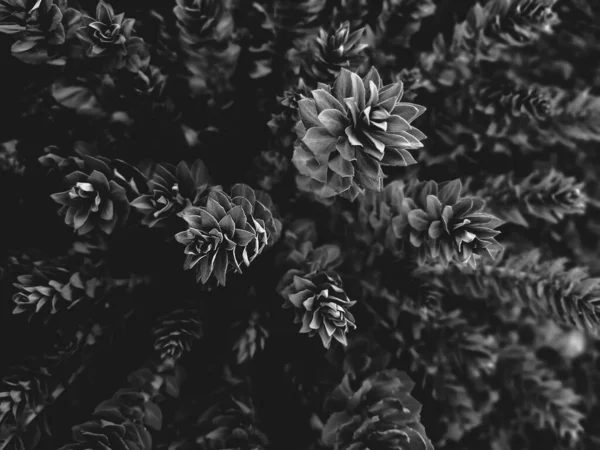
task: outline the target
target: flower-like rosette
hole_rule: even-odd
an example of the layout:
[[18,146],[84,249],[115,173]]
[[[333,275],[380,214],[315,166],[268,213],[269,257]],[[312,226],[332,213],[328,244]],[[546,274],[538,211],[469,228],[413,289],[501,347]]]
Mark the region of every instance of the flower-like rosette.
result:
[[408,150],[420,148],[425,135],[410,123],[425,111],[424,107],[410,103],[399,102],[404,91],[401,81],[384,87],[377,71],[373,67],[363,79],[356,74],[345,69],[341,70],[332,88],[320,83],[319,88],[311,92],[311,97],[299,101],[300,120],[296,127],[299,141],[294,150],[293,162],[299,171],[298,186],[301,190],[311,192],[323,199],[330,199],[338,195],[353,200],[365,189],[381,191],[383,177],[382,166],[407,166],[416,162]]
[[120,185],[114,180],[109,180],[105,174],[97,170],[94,170],[88,175],[78,170],[66,176],[65,180],[71,187],[68,191],[52,194],[51,198],[62,206],[59,211],[59,215],[64,215],[66,224],[72,227],[80,235],[84,235],[97,228],[107,234],[111,234],[114,230],[118,223],[122,223],[127,219],[130,209],[125,188]]
[[93,53],[101,53],[108,45],[121,45],[125,43],[128,35],[131,33],[133,26],[134,20],[132,19],[123,20],[124,14],[119,14],[109,23],[104,23],[99,20],[92,22],[88,26],[94,30],[93,35],[94,39],[100,44],[95,44],[93,48]]
[[84,17],[85,26],[80,29],[78,33],[79,37],[90,45],[87,51],[89,57],[97,56],[114,46],[120,49],[124,49],[126,42],[131,35],[135,21],[134,19],[125,19],[123,13],[116,15],[112,6],[101,0],[97,4],[95,17]]
[[184,161],[180,162],[176,167],[169,164],[158,164],[148,182],[148,193],[142,195],[131,202],[131,206],[144,215],[142,223],[149,227],[163,225],[165,220],[177,214],[187,207],[198,203],[202,196],[206,194],[211,182],[207,169],[202,160],[197,160],[190,166]]
[[12,54],[19,59],[28,63],[46,63],[60,65],[65,62],[60,53],[61,48],[71,37],[75,36],[76,30],[80,25],[82,14],[75,9],[68,7],[67,0],[7,0],[0,3],[0,33],[13,34],[16,40],[11,47]]
[[110,419],[119,416],[135,422],[140,422],[144,419],[146,408],[150,402],[150,397],[148,393],[132,388],[125,388],[117,391],[111,398],[100,403],[96,408],[93,415],[98,418],[105,418]]
[[244,211],[248,216],[251,224],[257,234],[257,245],[251,249],[253,253],[248,253],[251,261],[267,247],[272,245],[279,239],[282,227],[281,223],[274,215],[275,208],[271,198],[265,191],[256,191],[244,184],[235,184],[230,191],[232,201],[234,204],[242,206]]
[[336,28],[330,30],[320,29],[312,52],[312,60],[305,65],[305,69],[309,76],[314,80],[322,82],[330,82],[338,75],[342,67],[346,68],[350,67],[351,63],[356,62],[360,54],[369,44],[360,43],[366,28],[361,28],[351,33],[350,23],[346,21]]
[[287,301],[282,307],[287,308],[294,307],[295,313],[294,323],[302,323],[300,333],[308,333],[310,337],[318,334],[325,348],[329,348],[333,338],[344,345],[347,345],[346,332],[356,328],[355,319],[348,309],[357,302],[349,300],[343,289],[341,279],[335,272],[317,271],[308,274],[293,274],[292,281],[281,293]]
[[212,274],[219,285],[225,285],[226,272],[230,269],[241,273],[242,264],[248,266],[264,249],[274,241],[281,228],[281,223],[273,215],[270,210],[258,197],[270,205],[270,197],[261,194],[257,195],[249,186],[239,184],[233,187],[230,196],[219,190],[212,190],[208,195],[204,206],[186,208],[180,215],[188,223],[188,229],[175,235],[177,241],[185,245],[186,260],[183,268],[187,270],[196,267],[197,273],[197,281],[206,284]]
[[106,56],[112,59],[116,69],[125,67],[132,72],[136,72],[148,66],[150,57],[147,47],[142,39],[133,35],[134,19],[124,17],[124,13],[115,14],[113,7],[103,0],[97,3],[95,17],[83,16],[84,26],[78,29],[77,36],[88,45],[86,52],[87,56],[91,58]]
[[410,450],[434,450],[431,442],[427,437],[424,428],[420,422],[421,405],[410,394],[414,384],[404,371],[388,370],[373,375],[366,379],[358,389],[352,389],[350,377],[347,375],[326,401],[325,409],[333,412],[324,426],[322,438],[325,443],[341,450],[393,449]]
[[502,221],[483,211],[485,203],[480,197],[459,197],[463,186],[459,180],[438,184],[432,181],[415,183],[407,189],[405,198],[402,205],[402,213],[393,219],[393,229],[397,237],[408,235],[409,242],[418,249],[418,259],[422,263],[429,259],[436,260],[447,266],[452,260],[475,267],[477,260],[484,256],[494,258],[501,248],[500,244],[493,238],[500,233],[495,228],[501,225]]
[[122,400],[116,401],[121,394],[117,393],[114,398],[100,404],[94,412],[93,419],[73,428],[74,443],[63,446],[60,450],[104,450],[108,449],[135,450],[151,447],[151,435],[141,422],[143,411],[140,407],[125,407]]

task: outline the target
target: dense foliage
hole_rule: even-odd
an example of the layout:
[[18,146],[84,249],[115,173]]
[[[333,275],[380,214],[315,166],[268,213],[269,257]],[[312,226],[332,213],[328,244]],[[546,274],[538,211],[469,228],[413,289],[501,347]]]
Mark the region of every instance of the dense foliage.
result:
[[0,192],[4,226],[0,241],[0,450],[224,450],[228,449],[357,450],[598,450],[600,437],[600,157],[600,3],[589,0],[0,0]]

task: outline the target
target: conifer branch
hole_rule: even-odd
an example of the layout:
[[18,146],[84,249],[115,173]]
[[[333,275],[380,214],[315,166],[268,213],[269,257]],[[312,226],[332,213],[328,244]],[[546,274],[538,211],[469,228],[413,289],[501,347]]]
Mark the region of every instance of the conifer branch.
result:
[[553,99],[546,89],[535,85],[525,87],[505,79],[497,80],[477,79],[467,86],[443,97],[443,107],[438,109],[433,119],[433,123],[442,142],[449,149],[449,153],[438,155],[432,154],[430,149],[426,149],[424,160],[430,165],[463,156],[472,157],[477,154],[481,157],[490,153],[511,153],[515,150],[531,152],[540,150],[530,135],[536,136],[539,132],[531,133],[531,129],[550,129],[555,115]]
[[581,267],[567,268],[567,260],[563,258],[545,261],[538,249],[523,254],[502,259],[495,263],[487,261],[477,268],[462,267],[455,265],[445,269],[440,266],[424,266],[414,271],[417,275],[429,277],[432,283],[457,295],[475,299],[494,301],[500,305],[526,308],[539,316],[552,318],[561,323],[573,325],[596,335],[600,335],[600,278],[591,278],[587,270]]
[[499,359],[499,378],[502,382],[506,401],[509,397],[514,401],[516,420],[515,426],[522,427],[524,423],[528,423],[539,429],[551,429],[561,438],[568,438],[572,444],[578,441],[582,437],[584,429],[582,423],[585,416],[581,411],[582,398],[569,387],[564,384],[553,371],[537,358],[532,350],[515,345],[505,348],[501,353]]
[[511,119],[521,119],[525,117],[529,117],[537,122],[544,121],[550,119],[553,114],[552,105],[548,93],[535,85],[531,86],[523,87],[513,82],[506,80],[500,83],[492,81],[483,81],[475,85],[477,92],[470,90],[470,94],[475,96],[476,102],[473,106],[473,111],[478,111],[501,122],[507,122]]
[[483,5],[478,2],[469,11],[465,20],[455,26],[451,40],[448,43],[441,33],[435,38],[433,52],[421,54],[422,71],[432,80],[429,89],[436,90],[435,85],[450,86],[463,83],[471,79],[473,72],[481,61],[496,61],[505,56],[508,49],[528,45],[536,41],[544,33],[549,32],[558,20],[552,8],[556,0],[492,0]]
[[483,187],[477,191],[477,195],[486,200],[486,207],[495,215],[505,221],[530,228],[532,219],[539,219],[554,224],[562,220],[568,215],[584,214],[588,200],[583,191],[583,183],[578,183],[574,177],[568,177],[559,171],[552,169],[548,171],[536,170],[526,177],[521,179],[517,178],[513,172],[486,179]]
[[[447,311],[443,309],[445,299],[439,290],[426,285],[419,292],[416,300],[408,296],[399,289],[397,293],[381,287],[381,283],[363,284],[368,295],[362,305],[374,315],[374,323],[384,328],[388,337],[396,343],[397,357],[409,357],[410,373],[418,373],[422,383],[438,403],[437,419],[448,427],[447,435],[434,445],[443,445],[445,440],[458,441],[466,433],[482,423],[486,414],[492,409],[498,398],[498,392],[489,389],[489,381],[495,372],[498,354],[498,341],[485,324],[481,326],[471,323],[461,309]],[[383,302],[382,315],[371,306],[372,302]]]
[[[527,45],[539,38],[542,33],[550,32],[553,26],[558,23],[558,18],[552,9],[557,0],[494,0],[485,4],[483,16],[488,16],[482,21],[485,23],[477,46],[490,52],[491,47],[496,47],[494,51],[504,50],[508,47],[518,47]],[[472,10],[475,15],[479,16],[479,9],[476,5]],[[481,23],[482,18],[477,16],[476,23]],[[482,54],[481,57],[490,57]]]

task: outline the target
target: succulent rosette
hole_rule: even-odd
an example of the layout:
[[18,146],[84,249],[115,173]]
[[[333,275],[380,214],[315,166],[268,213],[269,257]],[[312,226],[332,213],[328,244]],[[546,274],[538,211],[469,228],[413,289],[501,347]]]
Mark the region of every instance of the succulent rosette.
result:
[[108,234],[112,233],[118,225],[123,224],[129,216],[130,211],[129,198],[139,194],[133,180],[127,181],[120,172],[109,165],[113,163],[126,169],[131,168],[126,163],[121,164],[116,160],[112,162],[104,158],[97,158],[87,155],[83,155],[81,160],[78,159],[75,164],[80,168],[65,176],[64,181],[70,187],[67,191],[52,194],[51,198],[60,205],[59,214],[64,216],[65,223],[73,228],[78,235],[85,235],[96,229]]
[[131,18],[125,18],[123,13],[116,15],[112,6],[104,1],[100,0],[96,8],[95,17],[83,16],[84,26],[77,31],[79,38],[88,44],[86,55],[91,58],[106,56],[114,59],[116,69],[125,67],[132,72],[136,72],[148,65],[150,58],[148,50],[143,40],[133,35],[133,27],[136,21]]
[[169,164],[157,164],[147,184],[149,192],[137,197],[130,205],[144,215],[142,223],[150,228],[163,224],[165,219],[172,217],[181,212],[184,208],[198,203],[202,195],[206,194],[211,182],[208,171],[202,160],[198,159],[191,166],[182,160],[176,167]]
[[226,285],[226,274],[230,269],[241,273],[243,265],[247,266],[268,246],[274,243],[281,231],[281,223],[271,214],[272,203],[270,197],[263,193],[256,194],[248,185],[238,184],[233,187],[229,195],[219,190],[214,190],[209,193],[204,206],[186,208],[180,215],[188,223],[188,229],[179,233],[175,237],[178,242],[185,245],[186,258],[184,264],[184,270],[196,268],[198,282],[206,284],[211,276],[215,278],[218,285]]
[[405,189],[405,197],[402,203],[401,213],[392,220],[393,233],[399,238],[407,238],[411,245],[418,248],[418,259],[421,265],[428,259],[447,265],[453,260],[474,267],[482,256],[495,257],[502,247],[494,238],[500,233],[496,228],[504,222],[484,211],[485,202],[479,197],[459,197],[463,186],[459,179],[438,184],[434,181],[413,183]]
[[97,228],[109,235],[113,232],[118,222],[127,217],[129,213],[129,205],[123,188],[113,181],[109,181],[105,175],[98,171],[94,171],[89,175],[79,172],[68,175],[65,179],[72,187],[67,191],[51,195],[52,199],[61,205],[59,214],[64,215],[66,224],[72,227],[80,235],[86,234]]
[[330,82],[334,80],[342,68],[349,68],[352,63],[357,62],[360,58],[360,54],[368,45],[361,42],[366,28],[361,28],[353,32],[350,31],[350,24],[347,20],[338,27],[328,31],[321,28],[314,44],[314,49],[311,53],[313,58],[305,64],[305,70],[309,77],[316,81],[325,82]]
[[338,274],[331,271],[316,271],[302,275],[293,275],[290,283],[282,289],[281,294],[286,300],[283,306],[285,308],[294,308],[295,314],[294,322],[303,324],[299,333],[307,333],[311,336],[318,334],[325,348],[329,348],[332,340],[336,340],[344,345],[347,345],[346,332],[356,328],[354,316],[348,311],[356,302],[349,299],[342,287],[342,282]]
[[111,399],[101,403],[94,412],[92,419],[73,428],[73,436],[76,442],[64,446],[59,450],[104,450],[109,449],[136,450],[150,448],[152,442],[150,433],[145,426],[145,410],[153,404],[148,401],[147,395],[137,391],[122,389],[116,393]]
[[425,111],[424,107],[410,103],[400,102],[403,92],[403,84],[398,82],[384,86],[376,69],[372,68],[362,80],[357,74],[342,68],[332,87],[320,83],[318,89],[312,91],[310,97],[299,101],[300,120],[296,127],[299,141],[294,150],[293,162],[300,173],[297,182],[300,190],[310,192],[325,200],[338,196],[353,200],[366,189],[381,191],[383,177],[382,166],[407,166],[416,162],[408,150],[423,147],[421,141],[427,137],[410,123]]
[[325,408],[332,412],[324,427],[322,437],[325,444],[340,450],[365,450],[370,449],[393,450],[433,450],[433,445],[426,435],[424,427],[420,422],[421,404],[410,395],[414,383],[405,372],[394,370],[386,370],[370,376],[356,389],[352,389],[350,376],[346,375],[341,383],[326,401]]
[[66,0],[2,0],[0,4],[0,33],[10,34],[16,39],[10,50],[14,56],[27,63],[47,63],[57,65],[63,65],[65,60],[61,52],[62,47],[70,38],[74,37],[80,25],[82,14],[74,8],[69,8]]

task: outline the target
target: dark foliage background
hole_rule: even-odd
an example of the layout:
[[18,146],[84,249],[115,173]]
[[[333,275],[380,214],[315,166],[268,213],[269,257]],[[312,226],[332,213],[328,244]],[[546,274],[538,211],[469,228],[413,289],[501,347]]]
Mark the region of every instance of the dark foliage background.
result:
[[322,449],[600,449],[600,282],[598,184],[600,129],[600,6],[594,0],[126,0],[0,0],[0,200],[3,226],[0,241],[0,449]]

